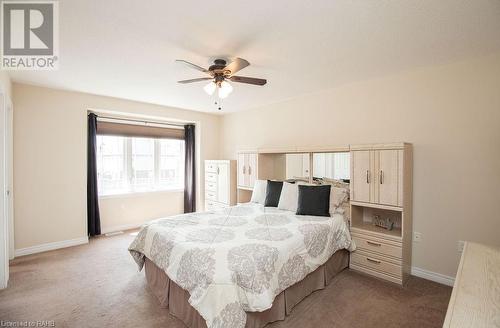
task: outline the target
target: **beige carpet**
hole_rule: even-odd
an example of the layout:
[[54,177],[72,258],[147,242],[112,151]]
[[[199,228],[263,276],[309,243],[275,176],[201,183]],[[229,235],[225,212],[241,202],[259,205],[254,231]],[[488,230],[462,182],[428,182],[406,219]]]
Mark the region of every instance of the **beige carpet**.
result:
[[[4,321],[24,321],[53,320],[56,327],[185,327],[180,321],[168,314],[168,310],[159,308],[157,301],[147,288],[143,272],[138,272],[136,265],[126,250],[133,237],[127,233],[122,235],[93,239],[90,244],[18,258],[11,262],[9,287],[0,292],[0,319]],[[269,327],[441,327],[451,292],[451,288],[418,278],[412,278],[404,289],[392,284],[350,271],[345,269],[326,289],[314,293],[299,304],[285,321],[273,323]]]

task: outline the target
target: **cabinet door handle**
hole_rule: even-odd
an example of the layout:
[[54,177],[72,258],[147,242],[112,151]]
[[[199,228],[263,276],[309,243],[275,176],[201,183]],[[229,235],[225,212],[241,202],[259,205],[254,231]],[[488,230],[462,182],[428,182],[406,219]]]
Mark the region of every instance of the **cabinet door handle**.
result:
[[366,173],[366,183],[369,184],[370,183],[370,179],[369,170],[367,170]]
[[248,174],[251,175],[252,174],[251,171],[251,166],[249,166],[248,170]]
[[246,168],[244,164],[243,167],[243,174],[246,174]]
[[219,171],[219,167],[217,167],[217,175],[219,175],[220,169]]
[[370,241],[366,241],[367,244],[374,246],[380,247],[382,245],[379,243],[372,242]]
[[380,174],[379,181],[380,179],[380,184],[383,184],[383,176],[384,178],[383,172],[384,171],[380,170]]
[[366,258],[367,260],[374,263],[380,264],[382,262],[378,260],[377,260],[367,257]]

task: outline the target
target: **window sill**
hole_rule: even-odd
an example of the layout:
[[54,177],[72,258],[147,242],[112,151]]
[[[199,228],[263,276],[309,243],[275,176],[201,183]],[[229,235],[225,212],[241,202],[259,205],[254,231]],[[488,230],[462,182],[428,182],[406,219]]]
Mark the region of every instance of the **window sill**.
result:
[[122,198],[139,197],[148,195],[152,194],[165,193],[175,193],[184,192],[184,189],[178,188],[174,189],[167,189],[161,190],[147,191],[127,192],[114,194],[102,195],[97,198],[101,199],[105,199]]

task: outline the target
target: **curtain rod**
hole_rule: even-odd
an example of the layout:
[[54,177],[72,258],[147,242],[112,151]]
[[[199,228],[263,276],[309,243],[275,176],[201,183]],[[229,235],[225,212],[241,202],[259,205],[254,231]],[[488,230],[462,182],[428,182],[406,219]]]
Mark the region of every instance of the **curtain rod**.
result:
[[107,119],[111,120],[122,121],[134,122],[138,123],[151,124],[155,124],[169,126],[183,127],[188,124],[164,122],[153,121],[147,120],[134,119],[122,118],[114,117],[102,116],[95,113],[94,114],[99,118]]

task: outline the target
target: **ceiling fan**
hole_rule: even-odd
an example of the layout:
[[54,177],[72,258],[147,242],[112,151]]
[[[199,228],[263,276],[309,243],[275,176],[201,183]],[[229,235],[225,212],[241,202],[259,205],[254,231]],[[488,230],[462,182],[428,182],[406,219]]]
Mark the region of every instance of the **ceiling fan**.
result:
[[212,80],[203,88],[207,94],[212,95],[218,88],[218,96],[222,99],[227,97],[232,92],[233,88],[227,81],[257,85],[261,86],[266,84],[268,80],[256,78],[233,75],[237,72],[251,64],[247,60],[240,58],[236,58],[231,63],[227,64],[226,60],[220,59],[215,59],[213,64],[207,69],[184,60],[176,60],[176,62],[182,63],[192,68],[207,74],[211,77],[206,77],[184,80],[178,81],[178,83],[184,84]]

